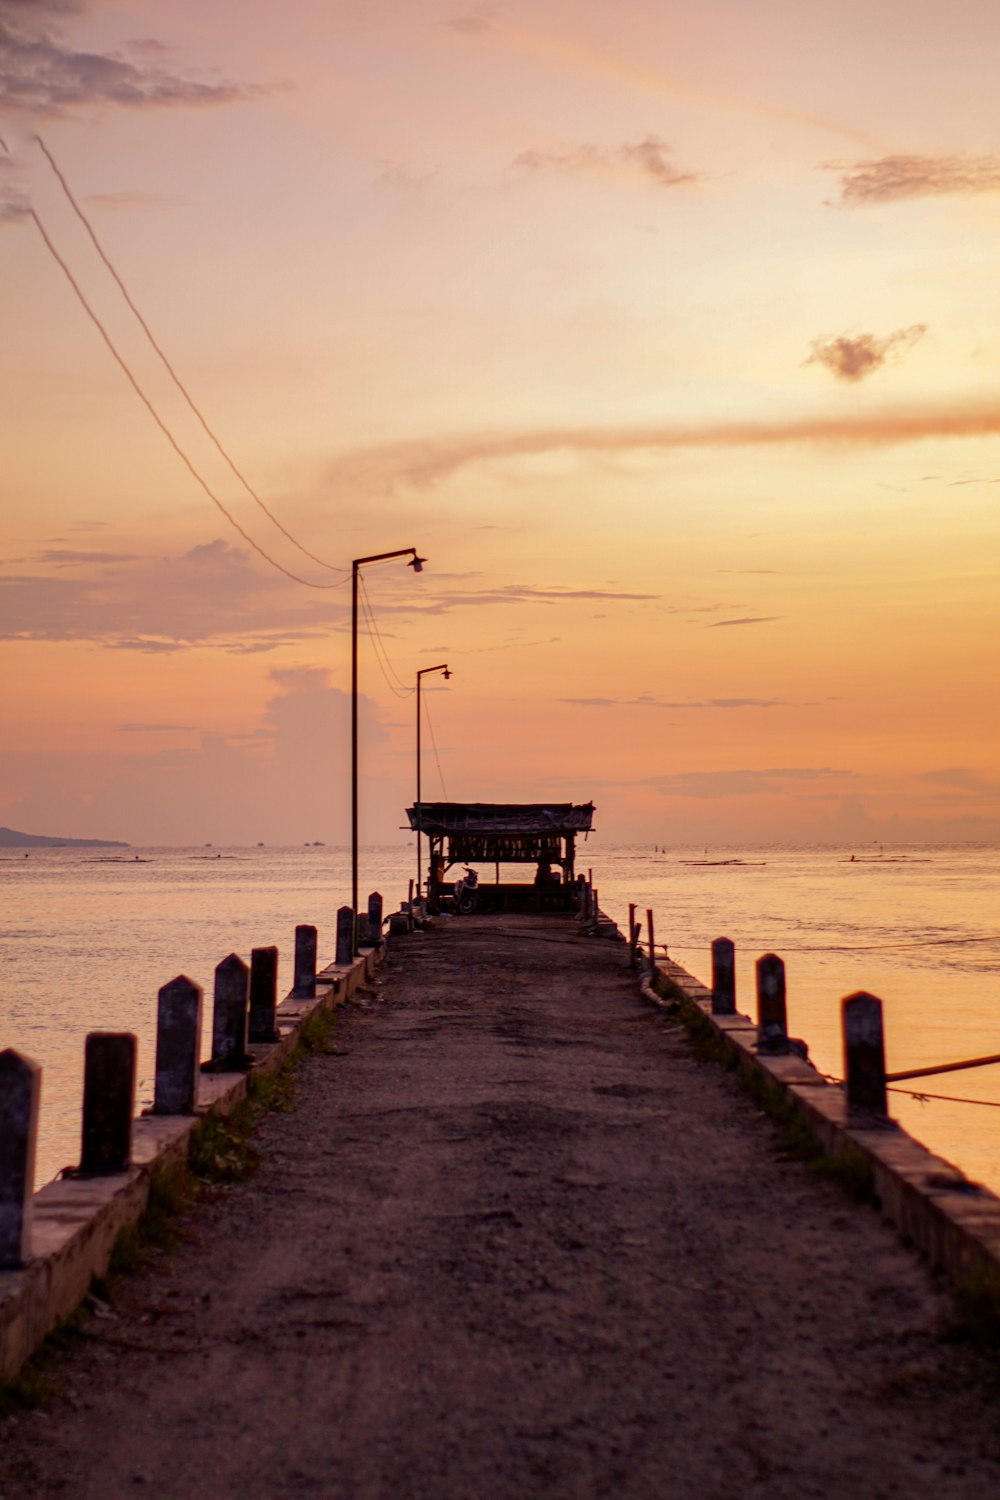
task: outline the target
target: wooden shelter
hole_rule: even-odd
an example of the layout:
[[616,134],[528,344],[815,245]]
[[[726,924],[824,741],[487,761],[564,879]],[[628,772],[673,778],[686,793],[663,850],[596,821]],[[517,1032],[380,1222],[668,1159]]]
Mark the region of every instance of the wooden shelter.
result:
[[[495,866],[496,878],[492,885],[482,878],[477,888],[481,910],[540,909],[569,909],[573,903],[576,836],[592,831],[593,803],[506,804],[421,802],[406,810],[411,830],[428,839],[430,856],[427,896],[432,907],[453,893],[454,882],[446,877],[453,866]],[[534,879],[524,882],[500,883],[500,864],[535,864]]]

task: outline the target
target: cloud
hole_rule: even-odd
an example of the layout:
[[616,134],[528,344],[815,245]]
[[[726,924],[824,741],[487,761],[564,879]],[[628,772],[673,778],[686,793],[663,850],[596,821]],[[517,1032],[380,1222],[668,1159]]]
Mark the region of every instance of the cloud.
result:
[[465,12],[448,18],[442,23],[446,28],[465,35],[474,36],[482,36],[493,30],[495,26],[500,7],[498,3],[482,3]]
[[197,726],[180,724],[144,723],[143,722],[119,724],[117,732],[126,733],[163,733],[186,732],[198,732]]
[[624,168],[638,170],[640,174],[661,186],[676,186],[697,181],[699,175],[676,168],[669,158],[667,144],[653,134],[638,141],[609,151],[592,144],[586,143],[557,152],[530,150],[521,153],[514,159],[513,166],[535,171],[552,170],[605,174],[619,172]]
[[219,538],[174,557],[144,558],[136,555],[54,549],[42,554],[51,573],[36,567],[30,573],[0,572],[0,639],[88,641],[118,650],[161,653],[207,646],[240,655],[254,654],[330,632],[344,614],[341,601],[310,599],[304,602],[292,585],[259,565],[252,554]]
[[996,780],[985,777],[980,773],[968,768],[944,768],[923,773],[922,779],[948,789],[971,794],[982,794],[995,795],[1000,789],[1000,784]]
[[138,560],[138,554],[105,552],[90,552],[67,549],[47,549],[36,555],[35,561],[52,565],[111,563],[129,562]]
[[881,338],[872,334],[844,335],[829,339],[816,339],[811,346],[812,353],[804,364],[822,364],[839,379],[849,382],[858,382],[882,367],[891,355],[897,357],[917,343],[927,331],[927,325],[921,323],[899,329]]
[[704,628],[719,628],[745,626],[776,621],[782,617],[767,616],[765,617],[739,617],[713,622]]
[[160,194],[136,190],[122,190],[124,191],[89,194],[84,200],[87,204],[111,211],[128,210],[147,207],[158,208],[170,208],[184,206],[187,200],[179,195]]
[[646,695],[630,698],[611,698],[601,697],[579,698],[564,698],[558,701],[575,706],[605,708],[640,707],[673,710],[734,710],[750,708],[765,709],[788,706],[786,700],[746,698],[720,698],[705,700],[659,700]]
[[663,452],[686,448],[772,447],[807,444],[865,447],[893,446],[931,439],[991,436],[1000,433],[1000,402],[984,402],[833,415],[812,415],[773,421],[748,420],[687,426],[565,427],[455,434],[432,438],[405,440],[344,453],[327,468],[326,482],[347,492],[361,491],[382,496],[402,485],[420,489],[439,484],[471,464],[528,459],[559,451],[601,455],[644,451]]
[[871,160],[848,162],[840,161],[823,163],[823,169],[841,173],[839,207],[851,208],[898,201],[918,197],[950,194],[967,195],[1000,190],[1000,156],[994,154],[938,157],[913,154],[894,154]]
[[18,170],[15,163],[6,152],[6,147],[0,143],[0,225],[20,223],[27,217],[31,209],[30,199],[20,183]]
[[204,81],[171,70],[160,62],[160,52],[145,41],[134,47],[112,52],[93,52],[74,48],[53,23],[60,17],[82,13],[92,7],[81,0],[0,0],[0,94],[7,109],[59,115],[80,107],[107,105],[131,108],[229,104],[260,91],[227,82]]
[[749,797],[780,793],[787,790],[789,783],[810,783],[855,777],[857,772],[826,767],[814,768],[800,767],[756,770],[745,769],[685,772],[647,778],[639,784],[647,786],[664,796],[690,798]]

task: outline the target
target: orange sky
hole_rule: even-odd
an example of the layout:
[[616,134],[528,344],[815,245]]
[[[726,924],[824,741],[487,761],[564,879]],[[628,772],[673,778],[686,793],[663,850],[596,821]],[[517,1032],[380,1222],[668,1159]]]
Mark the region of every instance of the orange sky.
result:
[[[363,6],[272,0],[0,0],[0,255],[2,259],[0,651],[7,705],[0,745],[0,823],[32,831],[156,842],[345,840],[348,828],[349,589],[278,530],[222,460],[158,360],[36,141],[38,135],[178,376],[256,494],[308,552],[342,570],[354,556],[414,545],[430,560],[419,578],[399,562],[369,571],[366,585],[389,658],[405,690],[419,667],[447,659],[456,675],[426,682],[434,740],[425,734],[425,794],[478,799],[594,799],[605,841],[894,840],[1000,838],[996,629],[1000,479],[1000,152],[993,76],[1000,26],[995,0],[871,0],[600,4],[593,0],[370,0]],[[414,783],[414,706],[363,638],[364,840],[394,839]],[[60,256],[127,366],[203,482],[184,467],[110,353],[51,251]]]

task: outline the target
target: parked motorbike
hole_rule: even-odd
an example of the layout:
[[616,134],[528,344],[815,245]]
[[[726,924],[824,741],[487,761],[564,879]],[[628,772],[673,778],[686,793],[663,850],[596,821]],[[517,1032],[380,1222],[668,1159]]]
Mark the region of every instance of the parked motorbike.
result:
[[461,914],[470,914],[475,911],[478,903],[478,872],[465,866],[465,875],[454,884],[454,902],[455,910]]

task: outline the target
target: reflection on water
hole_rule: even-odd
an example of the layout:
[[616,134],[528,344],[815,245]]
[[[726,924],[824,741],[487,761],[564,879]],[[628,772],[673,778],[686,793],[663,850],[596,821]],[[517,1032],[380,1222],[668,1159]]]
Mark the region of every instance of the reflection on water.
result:
[[[625,929],[628,903],[654,908],[657,937],[686,968],[707,980],[711,939],[724,934],[737,943],[739,1008],[754,1014],[754,960],[765,951],[778,952],[787,963],[790,1030],[806,1039],[819,1068],[840,1076],[839,1001],[862,987],[885,1001],[888,1063],[891,1071],[1000,1052],[1000,850],[988,848],[890,850],[850,860],[850,849],[653,850],[598,846],[584,849],[580,867],[592,863],[602,905]],[[43,1065],[42,1129],[37,1176],[41,1182],[78,1157],[83,1038],[89,1029],[134,1030],[139,1038],[140,1103],[149,1101],[154,1054],[156,991],[181,972],[204,986],[209,1029],[213,967],[232,951],[248,960],[251,947],[276,943],[281,953],[280,987],[290,986],[294,926],[315,923],[324,961],[333,955],[336,909],[350,899],[349,852],[310,846],[294,849],[43,850],[0,854],[0,957],[4,981],[0,998],[0,1046],[13,1045]],[[1000,1116],[994,1108],[896,1096],[892,1111],[915,1135],[1000,1190]],[[364,850],[361,891],[380,889],[388,911],[397,907],[416,864],[413,848]],[[1000,1107],[1000,1066],[926,1080],[927,1092],[979,1099]]]

